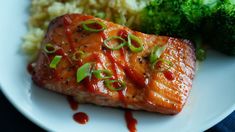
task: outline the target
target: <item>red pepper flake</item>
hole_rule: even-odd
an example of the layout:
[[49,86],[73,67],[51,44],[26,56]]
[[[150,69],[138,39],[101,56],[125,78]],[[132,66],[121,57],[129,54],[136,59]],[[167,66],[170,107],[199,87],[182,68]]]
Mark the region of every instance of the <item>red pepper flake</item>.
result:
[[174,80],[174,74],[170,71],[168,70],[164,70],[166,71],[163,71],[164,76],[170,81]]
[[83,112],[77,112],[79,113],[75,113],[73,116],[73,118],[77,123],[82,124],[86,124],[88,122],[89,118],[87,114]]
[[127,31],[122,29],[123,30],[119,30],[117,34],[119,35],[117,36],[121,36],[120,37],[127,40],[128,36],[128,32]]
[[155,66],[156,66],[157,69],[161,69],[162,67],[163,62],[162,61],[158,61]]
[[136,132],[137,131],[136,127],[137,123],[137,121],[133,116],[131,111],[127,110],[125,112],[125,118],[127,126],[129,130],[129,132]]
[[33,63],[29,63],[31,64],[28,64],[27,68],[28,72],[32,75],[34,74],[34,68]]
[[72,96],[67,96],[67,99],[72,110],[74,110],[74,111],[78,109],[78,104],[74,99]]

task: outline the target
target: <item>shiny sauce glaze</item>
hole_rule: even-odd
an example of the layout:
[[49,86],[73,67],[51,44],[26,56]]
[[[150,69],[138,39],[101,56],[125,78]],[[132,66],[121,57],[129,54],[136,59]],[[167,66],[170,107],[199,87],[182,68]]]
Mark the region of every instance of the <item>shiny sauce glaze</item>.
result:
[[163,71],[164,76],[170,81],[174,80],[174,76],[172,72],[168,70],[164,70],[166,71]]
[[[137,87],[144,88],[148,85],[145,77],[134,70],[128,63],[126,59],[126,55],[124,47],[119,50],[121,56],[120,56],[124,63],[122,61],[122,63],[115,59],[113,55],[113,51],[111,50],[104,49],[104,53],[107,58],[112,62],[111,65],[112,71],[114,75],[113,75],[112,79],[119,79],[118,74],[118,67],[120,67],[124,70],[125,74],[136,86]],[[71,53],[76,51],[76,43],[75,43],[72,35],[73,33],[70,28],[70,24],[72,23],[71,19],[68,17],[64,17],[64,30],[67,40],[69,43],[71,49]],[[136,129],[137,121],[133,116],[131,111],[127,110],[125,112],[125,120],[128,128],[130,132],[134,132],[138,131]],[[92,76],[91,78],[85,78],[82,82],[89,92],[94,92],[98,86],[97,83],[98,85],[99,80],[96,78]],[[83,112],[78,112],[73,115],[73,119],[77,122],[81,124],[85,124],[88,122],[89,118],[87,114]],[[67,99],[70,105],[71,109],[75,111],[76,110],[78,109],[78,103],[71,97],[67,97]],[[99,64],[104,65],[97,54],[92,54],[91,56],[91,60],[97,64]],[[121,37],[126,40],[127,40],[128,34],[129,33],[125,30],[123,29],[118,31],[117,35]],[[56,54],[62,55],[65,58],[70,62],[72,63],[72,61],[66,53],[65,55],[64,50],[60,49],[56,51]],[[164,71],[163,73],[165,77],[169,80],[173,80],[174,76],[172,72],[168,71]],[[118,90],[119,98],[123,103],[125,106],[125,101],[124,90],[120,90],[119,92]],[[76,68],[77,68],[83,65],[83,64],[82,60],[78,60]],[[104,33],[103,30],[100,34],[103,40],[107,39],[107,37]],[[31,73],[33,72],[32,67],[30,64],[28,67],[28,71]],[[91,27],[99,29],[100,27],[96,25],[90,25]]]
[[34,70],[33,63],[29,63],[27,66],[27,69],[28,73],[32,74],[30,75],[34,74]]
[[78,112],[74,114],[73,117],[74,121],[75,121],[80,124],[86,124],[89,120],[89,118],[87,114],[83,112]]
[[71,50],[74,51],[76,50],[75,42],[73,40],[72,36],[72,32],[70,28],[69,27],[72,22],[72,21],[69,17],[65,16],[64,19],[64,28],[65,34],[70,45]]
[[[113,79],[118,79],[118,76],[117,69],[118,71],[117,66],[118,66],[116,62],[115,57],[113,55],[112,51],[108,50],[104,50],[104,52],[107,57],[112,63],[111,65],[112,69],[112,70],[114,74],[112,78]],[[125,97],[123,93],[123,90],[120,90],[119,92],[118,90],[119,98],[123,103],[125,105],[126,105],[125,101]],[[103,33],[105,32],[101,32],[100,34],[104,42],[105,39],[107,39],[107,36]]]
[[127,127],[129,130],[129,132],[136,132],[137,131],[136,127],[137,123],[137,121],[133,116],[132,112],[130,110],[126,110],[125,113],[125,119]]
[[[86,124],[89,120],[89,116],[84,112],[76,112],[73,116],[73,120],[76,122],[80,124]],[[77,102],[77,100],[76,102],[72,96],[67,96],[67,100],[70,106],[70,108],[74,111],[78,110],[78,106],[79,106]]]
[[69,104],[71,109],[75,111],[77,110],[79,105],[78,106],[78,102],[74,100],[75,99],[71,96],[67,96],[67,100]]
[[[75,49],[75,44],[72,38],[72,33],[70,28],[69,27],[70,24],[72,23],[70,18],[66,17],[64,19],[64,28],[67,39],[70,45],[71,50],[74,52],[75,52],[76,48]],[[78,112],[73,115],[73,120],[76,122],[80,124],[86,124],[88,122],[89,118],[89,116],[84,112]],[[67,99],[69,103],[70,107],[73,111],[76,111],[78,109],[78,105],[79,107],[77,100],[76,102],[72,96],[67,96]],[[64,53],[62,49],[56,51],[57,53],[58,54],[64,56],[62,57],[66,57],[69,62],[71,62],[70,58]],[[87,85],[88,85],[90,86],[88,86],[90,90],[88,91],[93,91],[94,87],[93,89],[92,85],[89,85],[90,84],[91,84],[91,80],[84,80]],[[81,66],[82,64],[82,62],[80,60],[77,62],[78,66]]]
[[[120,51],[122,59],[124,60],[125,64],[123,65],[122,66],[119,62],[119,66],[120,66],[125,69],[125,73],[134,81],[142,87],[143,86],[145,86],[144,80],[139,76],[135,74],[135,73],[127,64],[127,62],[125,58],[125,52],[123,48]],[[137,121],[133,116],[131,111],[127,110],[126,112],[125,110],[125,120],[128,128],[130,132],[136,132],[136,129]],[[112,51],[105,51],[105,54],[112,63],[112,69],[114,73],[113,79],[118,79],[117,68],[118,63],[117,65],[115,58],[112,54]],[[83,112],[78,112],[73,115],[74,122],[75,121],[80,124],[85,124],[88,122],[89,118],[87,114]],[[83,82],[84,82],[85,86],[87,86],[89,92],[93,92],[97,86],[97,79],[94,78],[90,79],[86,78]],[[69,103],[72,110],[77,110],[78,106],[78,103],[71,97],[67,97],[67,99]],[[126,39],[127,37],[127,32],[124,30],[120,30],[119,34],[121,37]],[[125,105],[125,103],[123,91],[118,91],[120,100],[122,100]],[[70,38],[71,38],[71,33],[67,32],[71,30],[68,29],[64,29],[67,33],[68,40],[72,43],[71,46],[72,48],[73,46],[73,42],[71,42]],[[98,56],[94,54],[92,56],[97,62],[98,63],[102,63]],[[106,38],[105,34],[101,33],[102,38],[105,39],[107,39]],[[79,61],[78,61],[78,65],[81,66],[83,62]],[[64,22],[67,23],[69,22]]]

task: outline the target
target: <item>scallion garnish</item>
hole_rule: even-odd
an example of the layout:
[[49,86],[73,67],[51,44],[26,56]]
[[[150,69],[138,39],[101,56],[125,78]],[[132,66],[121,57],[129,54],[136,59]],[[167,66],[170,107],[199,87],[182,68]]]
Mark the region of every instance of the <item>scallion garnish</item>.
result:
[[55,69],[62,58],[62,56],[58,55],[56,55],[51,62],[49,66],[50,68],[54,68]]
[[107,79],[112,77],[112,72],[108,70],[95,70],[92,72],[96,78],[101,79]]
[[[160,57],[167,47],[167,45],[163,45],[165,46],[155,46],[151,52],[149,59],[150,62],[153,69],[155,66],[155,64],[156,66],[158,62],[162,62],[160,64],[164,63],[168,65],[168,68],[165,68],[162,70],[159,71],[164,71],[169,69],[173,66],[172,62],[164,59],[161,59]],[[161,68],[160,66],[157,68]]]
[[82,55],[86,54],[82,51],[80,50],[79,50],[75,52],[74,51],[72,58],[73,60],[78,61],[80,58],[81,60]]
[[169,70],[173,65],[171,61],[166,60],[162,59],[158,59],[157,62],[161,62],[167,64],[168,66],[168,67],[157,71],[163,72],[161,71],[164,71]]
[[[128,45],[129,49],[133,52],[141,52],[143,49],[143,45],[140,39],[141,38],[139,38],[136,36],[132,34],[129,34],[128,37]],[[134,42],[136,43],[133,43]]]
[[91,72],[92,64],[90,63],[86,63],[77,69],[76,77],[78,84],[80,82],[87,77],[91,76]]
[[[95,20],[87,20],[81,23],[84,30],[92,32],[98,32],[102,31],[106,29],[106,25],[102,22]],[[94,26],[96,27],[91,27]]]
[[[114,50],[118,50],[124,46],[126,45],[126,40],[118,36],[114,36],[107,38],[104,42],[105,47],[107,47],[109,49]],[[119,42],[118,42],[111,44],[115,46],[110,46],[108,43],[113,40],[116,39],[117,41],[121,41]]]
[[154,65],[155,65],[158,60],[159,59],[161,55],[164,51],[166,49],[166,45],[162,46],[155,46],[153,50],[151,51],[150,58],[149,59],[151,64]]
[[123,81],[119,80],[105,80],[104,83],[105,86],[109,89],[113,91],[118,91],[123,90],[126,86],[126,85]]
[[55,46],[49,43],[48,43],[44,45],[43,48],[44,51],[49,54],[55,53],[57,49]]

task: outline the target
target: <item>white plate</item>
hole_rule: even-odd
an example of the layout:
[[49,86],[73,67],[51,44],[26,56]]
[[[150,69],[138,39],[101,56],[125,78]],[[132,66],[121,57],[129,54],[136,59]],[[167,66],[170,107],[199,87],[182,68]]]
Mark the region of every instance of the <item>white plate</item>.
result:
[[[27,117],[35,123],[48,130],[55,131],[88,131],[103,132],[107,131],[118,132],[128,131],[123,117],[123,110],[117,109],[107,108],[90,105],[81,105],[78,111],[84,111],[88,113],[90,120],[87,125],[79,125],[73,121],[72,116],[74,112],[69,108],[68,104],[63,96],[54,93],[34,86],[31,81],[30,77],[26,70],[26,65],[27,63],[24,56],[20,51],[21,36],[25,34],[26,30],[27,14],[27,8],[29,5],[29,1],[23,0],[7,0],[0,3],[0,41],[1,45],[0,60],[0,83],[2,91],[15,107]],[[229,57],[210,51],[207,60],[201,64],[200,69],[196,76],[191,94],[187,103],[183,110],[180,114],[173,116],[167,116],[154,113],[142,112],[134,112],[134,116],[137,118],[138,122],[137,128],[139,132],[151,132],[156,131],[165,132],[174,130],[181,131],[202,131],[214,125],[231,113],[235,108],[235,58]]]

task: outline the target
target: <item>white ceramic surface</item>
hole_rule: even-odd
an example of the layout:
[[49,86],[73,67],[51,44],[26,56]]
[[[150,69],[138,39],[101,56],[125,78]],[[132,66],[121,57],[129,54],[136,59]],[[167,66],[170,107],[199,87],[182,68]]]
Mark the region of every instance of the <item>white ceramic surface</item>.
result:
[[[1,45],[0,60],[0,80],[1,90],[14,106],[29,119],[43,128],[53,131],[67,131],[71,132],[75,131],[98,132],[104,132],[108,131],[117,132],[127,132],[127,130],[123,116],[124,116],[123,110],[117,109],[107,108],[90,105],[81,105],[78,111],[84,111],[88,113],[90,120],[87,125],[79,125],[73,121],[72,116],[74,112],[70,109],[65,97],[37,87],[32,84],[30,77],[26,70],[26,66],[27,62],[24,55],[20,51],[21,37],[26,33],[27,11],[30,0],[7,0],[0,3],[0,41]],[[202,63],[194,81],[194,85],[187,103],[183,110],[180,114],[173,116],[168,116],[140,111],[134,112],[134,116],[137,118],[138,122],[137,128],[139,132],[151,132],[155,131],[164,132],[175,130],[180,132],[195,131],[201,131],[210,127],[223,119],[235,109],[235,58],[225,56],[212,51],[210,51],[207,60]]]

